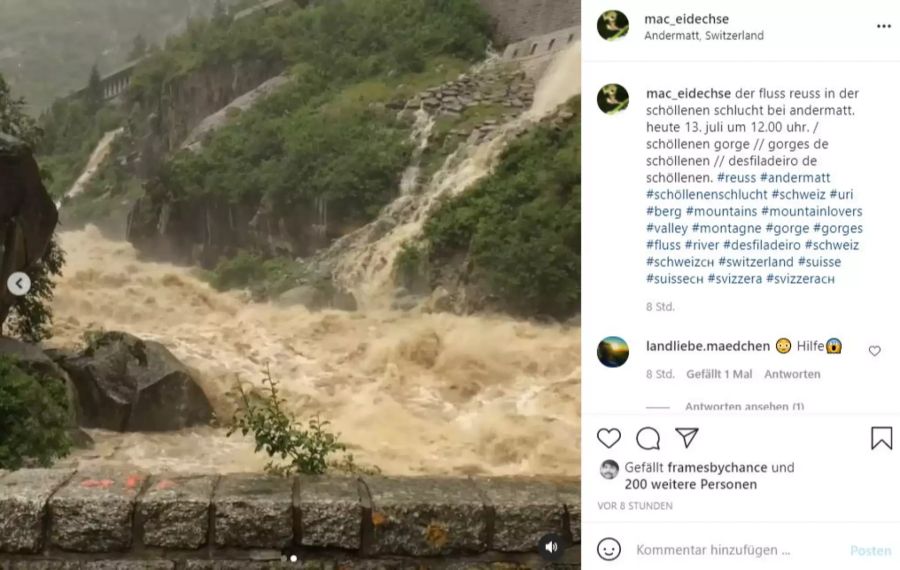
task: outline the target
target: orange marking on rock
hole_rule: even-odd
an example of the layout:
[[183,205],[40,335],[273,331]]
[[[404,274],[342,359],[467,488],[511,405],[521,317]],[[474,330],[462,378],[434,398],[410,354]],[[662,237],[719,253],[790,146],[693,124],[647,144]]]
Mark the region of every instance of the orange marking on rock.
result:
[[163,490],[173,488],[176,486],[175,482],[170,480],[161,480],[156,486],[156,490]]
[[107,489],[111,487],[114,483],[114,481],[106,479],[107,480],[97,480],[89,479],[82,482],[81,485],[84,488],[98,488]]
[[141,476],[133,474],[127,478],[126,485],[127,489],[134,489],[139,485],[141,481]]

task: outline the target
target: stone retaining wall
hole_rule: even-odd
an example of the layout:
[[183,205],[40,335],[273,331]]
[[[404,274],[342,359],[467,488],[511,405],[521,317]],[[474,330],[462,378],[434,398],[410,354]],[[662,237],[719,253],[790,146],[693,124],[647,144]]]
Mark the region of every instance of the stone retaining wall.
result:
[[[574,568],[580,566],[580,483],[578,479],[463,478],[314,477],[276,478],[250,474],[222,475],[147,474],[132,468],[96,471],[34,470],[0,473],[0,570],[64,570],[316,568],[328,569],[425,568]],[[569,546],[561,562],[549,566],[538,554],[537,541],[545,534],[558,533]],[[282,556],[296,554],[301,562],[282,562]]]
[[516,62],[519,68],[529,77],[538,81],[543,75],[552,61],[561,52],[580,42],[581,38],[581,26],[573,26],[537,36],[532,37],[507,45],[502,54],[502,60]]
[[494,20],[498,43],[506,44],[549,33],[553,31],[580,25],[581,13],[581,0],[478,0],[479,3]]
[[509,44],[503,52],[503,59],[512,60],[525,60],[533,58],[540,58],[554,55],[558,52],[581,40],[581,26],[574,26]]

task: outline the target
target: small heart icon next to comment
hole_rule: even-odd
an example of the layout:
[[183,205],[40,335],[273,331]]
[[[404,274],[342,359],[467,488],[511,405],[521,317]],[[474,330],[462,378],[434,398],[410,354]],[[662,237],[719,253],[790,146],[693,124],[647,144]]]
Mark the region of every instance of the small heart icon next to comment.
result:
[[618,443],[621,438],[621,432],[616,428],[609,429],[607,428],[601,428],[597,433],[597,438],[608,450]]
[[879,355],[881,351],[881,347],[876,345],[871,345],[873,346],[869,346],[868,350],[873,357]]

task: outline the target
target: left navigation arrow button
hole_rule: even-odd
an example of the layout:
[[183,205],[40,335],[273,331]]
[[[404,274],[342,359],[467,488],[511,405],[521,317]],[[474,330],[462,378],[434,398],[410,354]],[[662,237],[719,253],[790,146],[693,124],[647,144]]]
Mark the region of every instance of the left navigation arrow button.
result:
[[12,295],[19,297],[27,295],[30,291],[32,283],[30,278],[26,273],[20,272],[15,272],[10,275],[7,281],[7,288]]

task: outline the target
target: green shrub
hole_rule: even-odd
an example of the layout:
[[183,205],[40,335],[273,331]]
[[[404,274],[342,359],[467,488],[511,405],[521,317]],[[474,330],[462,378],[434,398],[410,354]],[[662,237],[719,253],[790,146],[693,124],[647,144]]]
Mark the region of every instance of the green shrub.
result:
[[37,343],[51,336],[52,314],[51,309],[55,286],[55,278],[61,275],[63,266],[65,262],[65,255],[55,236],[50,243],[47,251],[35,267],[29,272],[32,277],[32,285],[29,294],[18,299],[12,309],[6,323],[0,323],[0,333],[5,332],[10,335],[32,343]]
[[221,260],[213,270],[211,276],[211,283],[217,290],[223,290],[246,287],[253,283],[264,280],[266,275],[263,257],[246,251],[242,251],[233,257]]
[[[252,433],[256,443],[256,452],[263,451],[272,459],[266,466],[267,471],[274,474],[287,475],[295,473],[304,474],[324,474],[330,466],[329,457],[336,453],[346,451],[346,446],[339,441],[338,435],[328,432],[329,422],[321,420],[318,416],[311,419],[305,424],[285,409],[286,400],[279,393],[278,384],[267,369],[263,379],[264,393],[260,396],[239,383],[230,394],[237,409],[229,425],[228,437],[239,431],[245,436]],[[353,458],[349,455],[349,465],[354,465]]]
[[57,379],[37,377],[25,372],[9,359],[0,357],[0,468],[14,470],[33,463],[43,467],[49,467],[54,459],[66,456],[71,448],[71,442],[68,434],[69,418],[68,402],[64,384]]
[[302,264],[292,259],[285,257],[274,257],[263,261],[264,281],[256,286],[258,298],[267,299],[272,298],[298,285],[308,277],[307,268]]
[[421,244],[409,242],[403,245],[394,262],[394,268],[395,282],[410,291],[417,292],[422,287],[427,287],[429,276],[429,253],[426,244]]
[[234,257],[222,259],[214,269],[201,275],[216,289],[222,291],[233,289],[249,289],[256,300],[267,300],[303,283],[315,280],[305,265],[286,257],[276,257],[268,258],[256,253],[241,250]]
[[481,282],[506,311],[521,316],[565,318],[577,312],[580,304],[580,119],[577,99],[567,105],[573,116],[565,125],[542,124],[509,145],[492,174],[461,195],[444,203],[426,224],[425,233],[430,249],[430,265],[435,266],[461,253],[467,253],[472,263],[473,277]]

